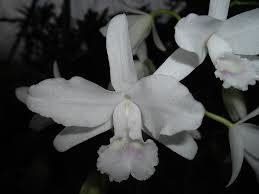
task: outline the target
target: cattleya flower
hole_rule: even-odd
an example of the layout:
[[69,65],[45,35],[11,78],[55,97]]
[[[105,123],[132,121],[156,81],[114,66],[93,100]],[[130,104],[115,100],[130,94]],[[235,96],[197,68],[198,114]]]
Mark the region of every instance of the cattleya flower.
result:
[[[160,51],[165,51],[166,49],[159,37],[155,26],[153,17],[151,15],[141,11],[128,8],[130,9],[128,10],[135,14],[129,15],[127,15],[127,17],[129,25],[129,33],[133,54],[138,56],[139,59],[142,63],[146,59],[147,53],[146,43],[144,41],[148,36],[152,29],[153,40],[158,49],[162,50]],[[103,27],[100,30],[104,37],[105,36],[106,36],[107,29],[108,25]]]
[[154,142],[150,139],[144,141],[142,137],[142,130],[185,158],[192,159],[195,155],[197,151],[197,146],[191,135],[186,132],[193,131],[200,126],[204,113],[204,109],[202,105],[194,99],[186,87],[171,76],[156,73],[138,80],[136,71],[132,55],[128,32],[128,26],[126,16],[123,14],[113,18],[109,24],[106,42],[110,69],[111,81],[115,91],[109,91],[91,82],[80,77],[74,77],[69,80],[58,78],[48,79],[41,82],[28,88],[24,87],[16,89],[16,94],[19,99],[26,104],[29,109],[45,117],[51,117],[55,122],[65,125],[65,129],[58,134],[54,141],[54,145],[58,151],[65,151],[78,144],[89,139],[114,127],[114,135],[110,140],[110,144],[105,146],[101,146],[98,152],[99,156],[97,163],[97,167],[101,172],[109,175],[110,180],[120,181],[125,180],[131,175],[138,180],[144,180],[150,177],[155,171],[155,167],[158,163],[157,148]]
[[[259,9],[256,9],[239,14],[225,21],[219,20],[205,15],[201,16],[194,14],[190,14],[186,17],[180,20],[175,27],[175,39],[178,45],[183,49],[196,54],[199,60],[199,64],[203,62],[207,54],[207,50],[216,69],[215,75],[223,81],[223,86],[226,88],[233,87],[242,90],[247,90],[249,85],[254,85],[257,79],[259,81],[259,58],[255,55],[259,54],[258,34],[259,32]],[[198,64],[193,64],[195,68]]]
[[228,186],[234,182],[240,172],[242,165],[244,157],[251,166],[255,172],[257,179],[258,183],[259,181],[259,148],[258,150],[259,144],[259,127],[255,125],[248,123],[244,123],[248,120],[258,115],[259,113],[259,107],[253,111],[234,125],[233,127],[229,129],[229,138],[231,154],[232,162],[232,175],[230,180]]

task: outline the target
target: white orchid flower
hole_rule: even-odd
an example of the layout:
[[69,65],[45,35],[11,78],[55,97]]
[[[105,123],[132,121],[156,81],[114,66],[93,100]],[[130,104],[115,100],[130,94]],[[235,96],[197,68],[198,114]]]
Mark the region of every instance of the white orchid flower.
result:
[[46,117],[50,117],[55,121],[66,126],[64,130],[55,137],[54,145],[58,151],[65,151],[78,144],[89,139],[114,127],[114,137],[112,137],[108,146],[103,146],[98,150],[99,157],[97,163],[98,169],[103,173],[107,173],[111,180],[119,181],[126,180],[130,175],[139,180],[144,180],[150,177],[154,172],[154,167],[158,164],[157,149],[155,144],[151,139],[143,141],[141,129],[157,139],[175,152],[188,159],[192,159],[195,155],[197,151],[197,146],[191,135],[182,135],[187,131],[195,130],[200,126],[204,113],[204,109],[202,105],[194,99],[186,87],[171,76],[156,74],[138,80],[136,71],[133,60],[128,32],[128,26],[126,16],[123,14],[113,18],[109,24],[106,42],[110,68],[111,82],[116,91],[109,91],[91,82],[80,77],[74,77],[69,80],[58,78],[48,79],[41,82],[28,88],[23,87],[16,90],[16,94],[19,99],[26,104],[29,109]]
[[216,69],[215,74],[217,77],[224,81],[223,86],[228,89],[231,86],[241,90],[247,90],[249,85],[253,85],[259,78],[259,60],[255,55],[259,54],[259,44],[258,40],[259,26],[259,9],[256,9],[239,14],[225,21],[219,20],[206,15],[200,16],[194,14],[190,14],[186,17],[180,20],[175,27],[175,39],[179,47],[193,53],[197,54],[200,63],[202,63],[207,54],[207,50]]
[[259,107],[253,111],[241,120],[235,124],[232,128],[229,129],[229,138],[231,154],[232,162],[232,175],[230,180],[228,184],[228,186],[234,182],[240,172],[242,165],[244,157],[251,166],[255,172],[258,182],[259,180],[259,130],[259,126],[254,125],[249,123],[245,123],[245,121],[258,115],[259,113]]
[[[166,49],[160,38],[158,34],[155,26],[153,17],[151,15],[141,11],[128,8],[130,12],[135,13],[131,15],[127,15],[128,22],[129,26],[129,31],[130,41],[133,53],[133,54],[138,56],[141,62],[145,61],[144,60],[142,56],[147,56],[146,52],[147,54],[146,44],[144,40],[147,38],[151,31],[152,29],[152,32],[153,40],[158,49],[162,50],[160,51],[165,51]],[[108,27],[108,23],[107,25],[101,28],[100,31],[103,35],[104,36],[106,36],[107,29]]]

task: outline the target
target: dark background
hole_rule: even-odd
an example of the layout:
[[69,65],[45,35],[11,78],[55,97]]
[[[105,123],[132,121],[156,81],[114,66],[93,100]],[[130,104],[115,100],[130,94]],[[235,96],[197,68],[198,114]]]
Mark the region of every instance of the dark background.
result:
[[[204,117],[203,125],[199,128],[203,138],[198,141],[199,150],[194,160],[188,161],[157,142],[159,150],[159,163],[153,176],[146,181],[141,182],[131,178],[121,183],[109,182],[106,175],[100,175],[96,170],[97,151],[101,145],[108,144],[113,131],[107,132],[78,145],[66,152],[60,153],[55,150],[52,144],[54,138],[62,129],[62,125],[54,124],[39,132],[34,131],[28,127],[29,122],[33,115],[23,104],[16,99],[14,92],[16,87],[32,85],[44,79],[52,77],[52,62],[57,59],[62,76],[68,79],[76,74],[105,87],[109,84],[109,68],[105,45],[105,39],[99,32],[99,28],[108,22],[104,16],[97,16],[94,12],[89,12],[82,21],[77,21],[80,26],[79,30],[69,29],[69,11],[65,8],[62,16],[56,17],[51,14],[51,5],[33,10],[27,9],[27,17],[21,24],[21,32],[17,35],[24,46],[19,50],[23,57],[18,57],[16,52],[10,54],[8,59],[1,61],[1,69],[0,73],[1,85],[0,117],[1,125],[1,167],[0,174],[1,182],[0,193],[39,194],[70,194],[79,193],[81,187],[85,181],[92,187],[100,188],[100,193],[114,194],[118,193],[143,194],[158,193],[191,194],[195,193],[204,194],[237,194],[246,193],[255,194],[259,193],[259,187],[252,169],[245,160],[241,171],[235,183],[228,188],[224,188],[229,180],[231,173],[231,161],[229,155],[229,147],[226,127]],[[221,81],[214,76],[214,68],[208,56],[204,63],[182,82],[187,86],[197,100],[201,101],[207,110],[229,118],[222,102],[221,91]],[[168,50],[163,53],[154,46],[151,36],[147,39],[150,58],[154,63],[158,68],[162,63],[177,47],[174,41],[174,26],[177,22],[174,18],[165,24],[157,24],[158,31]],[[190,13],[207,14],[209,1],[205,0],[195,1],[188,0],[186,9],[179,14],[183,17]],[[249,112],[259,105],[259,88],[257,84],[244,93]],[[255,6],[237,6],[230,9],[229,16],[234,15],[255,8]],[[50,17],[55,19],[55,24],[49,24]],[[254,118],[250,121],[259,125],[258,119]],[[47,33],[43,33],[43,29],[47,29]]]

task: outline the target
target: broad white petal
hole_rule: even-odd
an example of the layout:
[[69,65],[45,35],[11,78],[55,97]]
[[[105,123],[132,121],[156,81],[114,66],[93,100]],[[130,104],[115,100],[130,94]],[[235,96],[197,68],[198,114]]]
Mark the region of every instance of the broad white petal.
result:
[[95,127],[107,121],[111,118],[113,111],[116,105],[122,101],[122,96],[119,94],[114,92],[108,91],[97,85],[89,81],[79,77],[74,77],[68,80],[61,78],[48,79],[30,87],[26,103],[29,109],[34,112],[38,113],[46,117],[50,117],[56,122],[68,126]]
[[140,46],[150,33],[152,28],[153,23],[153,19],[149,14],[146,14],[142,15],[130,15],[127,17],[131,20],[131,24],[129,26],[129,30],[130,42],[134,53],[136,53],[137,50],[139,46]]
[[162,51],[166,51],[166,47],[165,47],[158,34],[155,24],[153,24],[152,27],[152,32],[153,40],[157,48],[161,50]]
[[240,131],[240,135],[241,134],[245,149],[247,152],[255,157],[259,160],[259,126],[257,126],[252,124],[246,123],[242,123],[244,124],[240,124],[238,130]]
[[29,87],[20,87],[15,89],[15,94],[18,100],[24,103],[25,105],[26,103],[26,99],[27,101]]
[[224,81],[223,83],[223,87],[226,88],[233,87],[244,91],[247,90],[249,85],[254,85],[259,78],[256,72],[253,62],[249,61],[248,59],[240,57],[241,56],[225,53],[227,54],[225,54],[218,58],[214,64],[216,69],[215,74],[215,76]]
[[154,74],[160,74],[174,77],[175,79],[179,81],[183,79],[188,75],[199,65],[199,61],[198,57],[195,53],[184,50],[184,49],[179,48],[171,54],[162,65],[158,68]]
[[29,125],[29,129],[30,128],[36,131],[41,131],[43,130],[49,126],[53,124],[54,124],[54,122],[51,118],[47,118],[42,116],[38,114],[35,114],[30,121]]
[[225,21],[223,25],[221,26],[216,34],[218,36],[225,40],[231,47],[232,48],[234,53],[236,54],[253,55],[259,54],[259,41],[258,37],[259,31],[259,9],[253,9],[255,10],[248,11],[235,16]]
[[168,76],[160,75],[153,75],[141,79],[128,93],[130,100],[137,104],[141,111],[144,124],[147,128],[152,134],[155,138],[161,134],[168,135],[172,135],[181,131],[188,130],[193,130],[197,129],[200,125],[204,114],[204,109],[202,105],[194,99],[187,88],[179,82],[173,78]]
[[241,119],[245,117],[247,114],[246,104],[245,101],[243,93],[239,90],[232,88],[227,88],[229,89],[222,88],[222,96],[225,107],[232,121],[236,122]]
[[133,85],[137,80],[137,75],[133,60],[130,42],[129,38],[128,25],[125,13],[114,17],[109,23],[107,33],[106,44],[110,67],[111,82],[116,91],[125,91]]
[[245,158],[250,165],[254,171],[257,179],[258,184],[259,182],[259,160],[250,155],[249,153],[245,152]]
[[55,148],[59,151],[62,152],[66,151],[74,146],[75,146],[85,141],[102,133],[112,128],[112,124],[111,120],[108,120],[107,122],[99,126],[93,128],[81,127],[71,126],[73,127],[65,127],[55,138],[53,143]]
[[97,166],[98,170],[109,175],[110,181],[115,181],[120,182],[124,180],[128,179],[130,174],[138,180],[145,180],[149,178],[155,171],[155,167],[158,163],[158,156],[157,152],[158,150],[155,144],[152,140],[147,140],[146,142],[130,141],[123,139],[114,140],[110,145],[106,146],[102,146],[98,151],[99,157],[97,161]]
[[185,158],[191,160],[195,157],[196,153],[197,153],[198,147],[196,143],[190,134],[187,134],[189,133],[185,131],[176,134],[172,136],[162,136],[164,135],[159,136],[158,141],[166,146],[173,151]]
[[229,129],[229,141],[231,154],[232,166],[232,174],[229,182],[227,186],[231,185],[234,182],[238,175],[241,169],[243,161],[244,155],[244,146],[243,144],[241,135],[239,133],[239,129],[238,131],[239,126],[238,125],[233,128]]
[[122,101],[119,105],[118,104],[114,110],[113,116],[114,134],[115,132],[114,137],[119,138],[128,138],[128,135],[131,139],[136,140],[134,139],[143,140],[141,131],[142,127],[141,113],[137,105],[132,102],[131,101],[126,99],[127,100]]
[[252,118],[258,115],[259,113],[259,107],[256,108],[256,109],[251,112],[244,118],[237,123],[238,124],[243,123],[251,118]]
[[199,63],[202,63],[205,58],[207,54],[207,50],[206,45],[209,38],[212,34],[218,30],[222,23],[222,21],[213,18],[208,16],[201,16],[194,14],[189,14],[188,16],[182,19],[176,24],[175,29],[175,39],[179,47],[188,51],[193,52],[197,54],[199,58]]

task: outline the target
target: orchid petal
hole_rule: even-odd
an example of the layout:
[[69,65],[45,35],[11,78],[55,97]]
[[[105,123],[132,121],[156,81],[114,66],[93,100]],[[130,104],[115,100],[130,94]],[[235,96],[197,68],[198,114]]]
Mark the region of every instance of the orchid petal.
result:
[[225,107],[228,113],[231,118],[231,120],[235,122],[243,118],[247,115],[247,111],[244,97],[241,91],[237,90],[238,89],[230,88],[226,89],[222,88],[222,96]]
[[107,32],[106,44],[108,55],[110,66],[111,82],[116,91],[124,91],[131,87],[132,85],[136,83],[137,79],[137,75],[134,64],[132,54],[131,48],[128,31],[128,25],[125,13],[116,16],[110,21]]
[[230,0],[210,0],[209,11],[208,15],[214,18],[221,20],[226,20],[228,13],[230,2]]
[[172,136],[159,136],[158,141],[166,146],[173,151],[185,158],[191,160],[195,157],[196,153],[197,153],[198,147],[191,135],[184,131],[176,134]]
[[162,51],[166,51],[166,47],[165,46],[161,40],[158,34],[155,24],[153,24],[152,27],[152,32],[153,40],[157,48],[161,50]]
[[259,115],[259,107],[256,108],[256,109],[251,112],[247,115],[246,116],[246,117],[241,120],[236,123],[238,124],[243,123],[252,118],[258,115]]
[[245,149],[247,152],[255,157],[259,160],[259,126],[257,126],[252,124],[246,123],[242,123],[244,124],[240,124],[238,129],[240,133],[241,134]]
[[141,79],[128,93],[128,95],[132,101],[138,105],[142,112],[142,116],[144,124],[147,128],[152,134],[156,138],[159,134],[168,135],[172,135],[181,131],[188,130],[193,130],[197,129],[200,125],[204,114],[204,109],[202,105],[194,99],[187,88],[173,78],[168,76],[160,75],[153,75]]
[[231,47],[230,46],[225,40],[220,37],[213,34],[209,39],[207,43],[207,46],[209,53],[211,59],[214,64],[217,62],[216,60],[226,54],[229,54],[233,52]]
[[139,152],[137,157],[134,158],[136,159],[132,161],[132,164],[131,175],[138,180],[145,180],[147,179],[154,174],[155,170],[154,166],[156,166],[157,165],[159,160],[158,157],[158,149],[156,145],[152,140],[148,139],[144,144],[142,150],[142,152]]
[[182,19],[176,24],[175,29],[175,39],[179,47],[180,47],[185,50],[196,53],[198,55],[199,59],[199,63],[202,63],[205,58],[207,54],[207,52],[206,45],[209,38],[214,32],[218,30],[218,29],[222,23],[222,21],[213,18],[208,16],[199,16],[195,14],[189,14],[188,16]]
[[32,118],[29,124],[29,128],[30,128],[36,131],[41,131],[51,125],[55,123],[54,122],[51,118],[47,118],[42,116],[38,114],[35,114]]
[[258,36],[259,30],[259,9],[253,9],[255,10],[248,11],[235,16],[226,20],[216,33],[216,35],[220,37],[226,41],[231,47],[233,50],[233,54],[254,55],[259,54],[259,41]]
[[26,99],[27,101],[29,87],[20,87],[15,89],[15,94],[18,100],[25,104],[26,104]]
[[259,115],[259,107],[256,108],[256,109],[251,112],[245,117],[236,124],[239,124],[244,123],[246,121],[258,115]]
[[215,74],[216,77],[220,78],[223,82],[223,87],[226,88],[233,87],[244,91],[248,89],[248,85],[254,85],[258,79],[259,79],[257,74],[256,73],[255,68],[253,62],[252,62],[245,58],[243,58],[237,55],[229,54],[226,53],[216,60],[216,63],[214,63],[216,69]]
[[188,75],[199,65],[199,61],[198,57],[195,53],[184,50],[180,48],[179,48],[171,54],[162,65],[158,68],[154,74],[158,74],[170,76],[174,77],[175,79],[179,81],[183,79]]
[[135,140],[137,139],[142,140],[142,135],[141,131],[142,127],[141,113],[137,105],[133,103],[129,100],[124,100],[119,105],[118,104],[114,110],[113,117],[113,121],[115,137],[117,138],[122,137],[120,138],[126,137],[127,139],[128,135],[131,139]]
[[53,143],[55,148],[59,151],[62,152],[66,151],[74,146],[75,146],[85,141],[102,133],[112,128],[112,124],[111,120],[109,120],[103,124],[93,128],[81,127],[77,127],[73,126],[69,127],[65,127],[55,138]]
[[146,14],[142,15],[129,15],[128,17],[130,22],[129,29],[130,42],[133,50],[133,53],[137,53],[136,52],[138,48],[147,37],[150,34],[152,26],[153,20],[152,16],[149,15],[149,14]]
[[256,176],[257,182],[259,182],[259,160],[255,158],[251,155],[249,153],[245,152],[245,158],[250,165],[254,171]]
[[155,144],[152,140],[148,140],[145,142],[129,141],[125,139],[120,139],[113,141],[110,145],[106,146],[102,146],[98,151],[99,157],[97,161],[97,168],[102,172],[100,173],[105,173],[109,175],[110,182],[113,180],[119,182],[128,179],[130,174],[138,180],[145,180],[149,178],[155,171],[155,167],[158,163],[158,156],[157,152],[158,150]]
[[231,185],[234,182],[238,175],[241,169],[243,161],[244,155],[244,147],[243,143],[242,138],[238,130],[239,126],[238,125],[233,128],[229,129],[229,140],[231,153],[232,165],[232,174],[229,182],[227,186]]
[[98,151],[99,156],[97,160],[97,168],[102,174],[105,173],[109,175],[109,180],[112,181],[120,182],[129,178],[130,174],[131,165],[130,162],[130,156],[126,155],[123,151],[124,150],[126,146],[123,140],[115,140],[109,145],[105,146],[101,146]]
[[[135,60],[134,63],[137,73],[138,80],[139,79],[140,79],[151,74],[151,73],[148,67],[143,63],[137,60]],[[108,90],[113,91],[114,91],[114,89],[111,83],[112,82],[110,82],[107,88]]]
[[50,117],[56,122],[63,125],[68,126],[95,127],[102,124],[110,119],[112,115],[114,109],[117,104],[122,100],[122,96],[114,92],[108,91],[97,85],[89,81],[79,77],[74,77],[68,80],[61,78],[48,79],[43,81],[36,85],[31,86],[29,90],[26,104],[31,111],[38,113],[46,117]]

